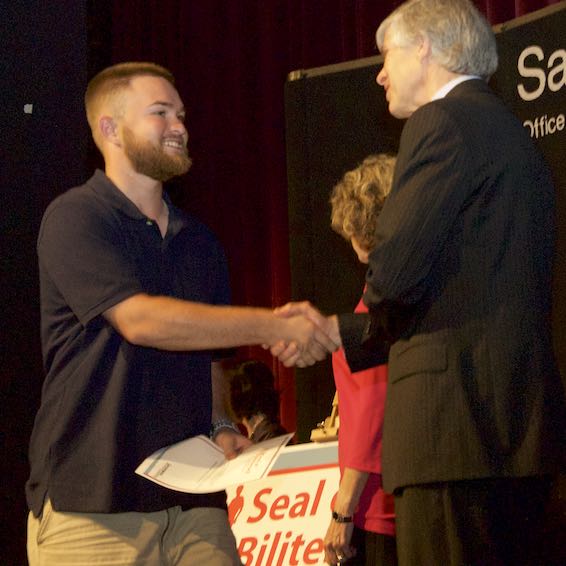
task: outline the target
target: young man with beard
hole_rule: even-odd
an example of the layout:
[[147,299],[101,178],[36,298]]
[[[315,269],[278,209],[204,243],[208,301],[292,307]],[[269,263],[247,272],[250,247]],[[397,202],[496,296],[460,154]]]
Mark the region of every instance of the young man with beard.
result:
[[87,114],[95,141],[105,160],[105,172],[97,171],[85,185],[70,190],[53,201],[45,213],[38,238],[42,323],[41,331],[46,378],[30,444],[31,473],[26,488],[29,507],[28,552],[30,566],[76,564],[197,564],[218,565],[239,564],[235,541],[227,521],[225,492],[203,495],[185,494],[166,489],[135,475],[135,467],[155,450],[193,435],[210,434],[230,459],[250,443],[225,419],[222,404],[224,383],[217,349],[249,344],[272,344],[280,340],[297,342],[308,360],[320,359],[336,346],[303,315],[285,321],[265,309],[230,307],[226,260],[217,239],[203,224],[174,207],[163,189],[163,182],[190,169],[184,108],[169,71],[152,63],[126,63],[107,68],[90,81],[85,98]]

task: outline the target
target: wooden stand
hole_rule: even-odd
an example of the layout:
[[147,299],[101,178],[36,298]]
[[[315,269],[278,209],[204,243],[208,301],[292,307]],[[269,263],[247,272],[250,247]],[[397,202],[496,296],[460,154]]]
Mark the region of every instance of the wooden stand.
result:
[[338,395],[336,391],[332,403],[332,410],[330,416],[316,426],[318,427],[311,430],[310,440],[313,442],[324,442],[338,440],[339,421]]

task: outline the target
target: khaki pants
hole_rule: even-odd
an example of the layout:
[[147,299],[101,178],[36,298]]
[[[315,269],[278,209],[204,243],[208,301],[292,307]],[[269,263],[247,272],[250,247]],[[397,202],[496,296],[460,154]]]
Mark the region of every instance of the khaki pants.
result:
[[226,511],[215,508],[197,508],[185,511],[178,507],[152,513],[119,513],[113,514],[56,512],[47,498],[40,518],[35,518],[31,512],[28,518],[28,558],[30,566],[85,566],[94,564],[108,566],[192,566],[196,565],[219,566],[241,565],[236,548],[236,542],[228,522]]

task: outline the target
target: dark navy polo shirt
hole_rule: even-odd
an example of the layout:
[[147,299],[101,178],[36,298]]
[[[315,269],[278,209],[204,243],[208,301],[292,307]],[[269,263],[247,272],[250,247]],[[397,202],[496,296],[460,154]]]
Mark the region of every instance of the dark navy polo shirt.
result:
[[174,506],[225,506],[225,494],[189,495],[166,489],[135,474],[135,467],[155,450],[188,437],[208,433],[212,419],[211,362],[214,354],[210,351],[172,352],[131,345],[101,315],[108,308],[137,293],[162,295],[211,304],[229,304],[229,287],[225,255],[215,236],[203,224],[173,206],[168,199],[169,219],[168,232],[163,239],[156,223],[146,217],[100,170],[85,185],[69,190],[51,203],[44,215],[38,240],[41,301],[41,336],[46,376],[30,444],[31,473],[26,488],[29,507],[37,516],[47,492],[56,511],[96,512],[155,511]]

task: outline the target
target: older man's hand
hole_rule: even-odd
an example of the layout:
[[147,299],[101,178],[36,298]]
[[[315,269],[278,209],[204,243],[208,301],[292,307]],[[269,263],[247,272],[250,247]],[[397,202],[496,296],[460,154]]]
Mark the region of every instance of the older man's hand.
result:
[[342,345],[336,316],[325,317],[309,301],[297,303],[289,303],[282,307],[275,309],[274,313],[278,316],[285,318],[298,324],[304,324],[306,318],[312,325],[312,339],[300,339],[282,340],[270,346],[270,352],[276,357],[287,367],[295,366],[300,367],[307,367],[325,358],[329,353],[334,351]]

